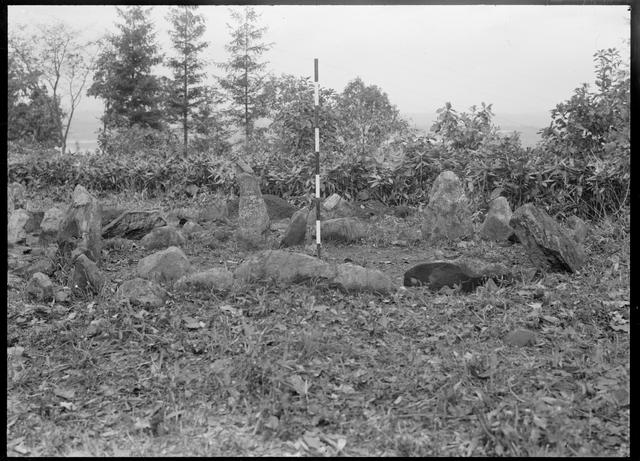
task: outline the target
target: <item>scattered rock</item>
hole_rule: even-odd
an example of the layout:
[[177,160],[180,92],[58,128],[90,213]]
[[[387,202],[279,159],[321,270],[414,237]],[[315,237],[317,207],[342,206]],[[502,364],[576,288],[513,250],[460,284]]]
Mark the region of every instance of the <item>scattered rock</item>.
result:
[[499,241],[507,240],[514,232],[509,223],[513,213],[506,198],[499,196],[491,201],[489,210],[480,230],[480,237],[486,240]]
[[394,240],[390,242],[392,244],[390,245],[401,247],[406,247],[408,246],[408,242],[405,240]]
[[155,228],[152,230],[140,240],[141,246],[147,249],[157,249],[166,248],[170,246],[177,246],[182,245],[187,241],[181,232],[173,227],[167,226]]
[[233,273],[224,268],[213,268],[208,270],[190,274],[182,277],[176,282],[175,288],[179,290],[196,290],[205,291],[210,290],[225,291],[231,288],[234,282]]
[[315,257],[303,254],[290,252],[282,250],[266,250],[252,255],[237,267],[234,274],[236,278],[249,281],[269,279],[275,279],[281,281],[295,283],[314,278],[323,278],[327,279],[335,277],[335,270],[327,263]]
[[534,345],[536,341],[536,337],[535,333],[529,330],[523,329],[519,329],[509,333],[504,339],[505,343],[516,346],[522,347],[527,346]]
[[283,219],[276,221],[271,221],[270,225],[270,229],[277,232],[282,233],[286,232],[287,228],[288,228],[291,221],[291,219],[289,218],[283,218]]
[[586,257],[581,245],[572,238],[565,235],[561,226],[545,212],[529,203],[517,209],[510,220],[510,224],[514,229],[519,239],[525,247],[531,260],[536,267],[553,271],[576,272],[583,264]]
[[201,232],[205,229],[197,223],[193,221],[187,221],[182,228],[182,232],[186,237],[190,237],[196,233]]
[[69,285],[74,291],[84,293],[91,293],[98,294],[106,283],[106,279],[99,269],[96,263],[88,258],[85,254],[81,254],[75,259],[73,269],[71,275]]
[[15,203],[13,197],[11,193],[8,193],[7,196],[7,215],[10,216],[11,214],[15,209]]
[[469,203],[460,180],[452,171],[444,171],[435,180],[431,188],[429,202],[423,212],[423,219],[421,229],[423,239],[429,242],[433,242],[443,239],[453,240],[467,237],[473,234],[473,227]]
[[93,261],[100,265],[101,259],[102,238],[101,235],[101,205],[83,186],[77,185],[73,191],[72,202],[65,215],[60,225],[60,229],[57,238],[58,244],[62,253],[63,257],[68,258],[74,249],[78,248]]
[[9,271],[7,271],[7,288],[9,289],[20,290],[23,284],[23,279],[14,274]]
[[405,272],[404,277],[404,286],[426,286],[435,292],[446,286],[452,288],[458,284],[463,292],[470,292],[490,279],[497,280],[511,277],[506,267],[500,264],[488,263],[480,260],[468,258],[460,258],[446,261],[438,260],[417,265]]
[[259,185],[259,179],[247,173],[241,173],[237,177],[240,193],[237,237],[240,243],[247,245],[250,248],[254,246],[260,247],[265,243],[264,234],[269,227],[270,221],[266,206],[261,193]]
[[186,194],[190,197],[195,197],[199,190],[199,188],[197,185],[193,184],[188,184],[184,189]]
[[54,299],[54,286],[48,276],[40,272],[36,272],[30,278],[26,286],[26,291],[29,296],[37,301],[43,302],[47,302]]
[[34,273],[40,272],[49,276],[53,275],[56,268],[51,258],[47,257],[42,257],[37,259],[36,259],[29,262],[16,268],[16,273],[21,276],[27,278],[31,277]]
[[325,210],[330,210],[334,209],[337,205],[342,199],[342,198],[339,194],[335,193],[323,201],[322,205]]
[[168,248],[150,255],[140,260],[137,266],[137,272],[139,276],[143,278],[160,282],[174,282],[187,273],[190,269],[191,265],[185,254],[178,247],[172,246]]
[[272,279],[285,282],[294,283],[315,279],[324,280],[333,285],[337,285],[347,290],[362,291],[377,291],[384,292],[389,291],[394,287],[389,278],[379,271],[347,263],[335,266],[309,255],[298,253],[293,253],[281,250],[267,250],[254,254],[237,267],[234,275],[237,279],[245,281],[266,280]]
[[55,241],[60,230],[61,224],[64,219],[65,214],[64,211],[56,207],[46,210],[40,223],[40,228],[41,230],[39,238],[39,242],[44,245]]
[[577,244],[582,244],[588,233],[588,227],[586,223],[580,218],[576,216],[570,216],[566,221],[566,225],[569,230],[572,237]]
[[[354,242],[366,237],[366,227],[362,222],[355,218],[336,218],[325,221],[321,223],[321,237],[323,241],[338,241],[347,243]],[[315,235],[315,231],[314,229],[313,235]]]
[[26,208],[26,187],[22,184],[17,182],[13,182],[7,186],[7,193],[11,198],[13,202],[15,208]]
[[65,288],[64,288],[57,291],[56,292],[54,296],[56,302],[59,303],[65,303],[69,302],[71,293],[69,289]]
[[43,219],[44,215],[44,211],[28,211],[30,216],[24,228],[27,233],[35,233],[39,231],[41,223]]
[[7,231],[7,239],[8,245],[13,245],[25,241],[27,236],[26,225],[30,218],[30,214],[26,211],[22,209],[15,209],[8,218]]
[[150,211],[126,211],[119,216],[102,229],[102,238],[124,237],[128,239],[139,240],[153,229],[157,227],[165,226],[167,223],[158,210]]
[[368,291],[386,293],[393,291],[395,287],[393,283],[389,277],[380,271],[375,269],[371,269],[349,263],[338,264],[336,276],[332,279],[332,283],[336,284],[348,291]]
[[225,222],[229,215],[229,211],[227,205],[226,200],[222,198],[215,198],[202,209],[199,214],[197,218],[198,222],[209,222],[214,221]]
[[285,235],[280,245],[282,247],[289,247],[295,245],[299,245],[304,242],[306,233],[308,209],[303,209],[296,212],[291,219],[291,221],[285,233]]
[[163,306],[168,297],[168,293],[160,285],[153,281],[140,278],[135,278],[122,283],[116,292],[116,299],[127,299],[133,306],[150,307],[159,307]]

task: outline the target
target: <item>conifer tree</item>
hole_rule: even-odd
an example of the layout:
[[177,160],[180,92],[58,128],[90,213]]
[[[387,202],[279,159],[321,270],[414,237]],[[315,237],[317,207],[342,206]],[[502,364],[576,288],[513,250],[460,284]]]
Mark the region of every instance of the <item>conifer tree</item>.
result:
[[194,114],[205,108],[206,104],[207,89],[202,83],[205,77],[203,70],[204,62],[199,55],[209,44],[201,39],[206,29],[203,16],[196,12],[197,6],[182,5],[171,9],[168,17],[173,29],[169,32],[176,55],[168,60],[168,65],[173,73],[173,78],[169,82],[169,92],[168,105],[170,120],[175,121],[179,120],[182,126],[184,143],[184,152],[187,152],[189,130],[193,128],[194,123],[192,119]]
[[262,54],[269,50],[272,44],[260,42],[267,28],[257,26],[259,16],[252,7],[245,7],[240,11],[232,11],[232,17],[236,23],[234,27],[226,24],[231,31],[231,39],[225,48],[230,54],[229,61],[220,65],[226,72],[226,76],[220,79],[220,85],[226,92],[231,106],[227,112],[230,120],[244,129],[245,143],[253,132],[255,121],[259,118],[267,115],[266,94],[264,90],[266,61],[260,61]]
[[138,5],[122,9],[118,8],[118,14],[122,22],[117,25],[119,32],[107,37],[107,44],[98,59],[93,83],[87,93],[104,100],[106,104],[104,118],[105,126],[110,127],[126,128],[136,125],[146,128],[162,129],[162,114],[159,108],[161,100],[161,89],[158,77],[152,73],[152,68],[162,62],[155,39],[154,26],[150,19],[150,9],[144,9]]

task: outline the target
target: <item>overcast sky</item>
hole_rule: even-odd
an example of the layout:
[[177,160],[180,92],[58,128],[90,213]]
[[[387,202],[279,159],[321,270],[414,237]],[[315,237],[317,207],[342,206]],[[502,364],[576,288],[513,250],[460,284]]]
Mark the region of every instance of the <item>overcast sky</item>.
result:
[[[313,76],[313,58],[319,58],[320,84],[341,91],[352,78],[359,76],[367,83],[379,86],[403,113],[433,113],[449,100],[457,110],[467,110],[472,104],[493,103],[495,114],[526,114],[548,119],[549,112],[557,103],[570,97],[573,90],[583,82],[593,82],[593,55],[596,50],[611,47],[623,48],[630,34],[629,13],[626,6],[449,6],[366,5],[362,6],[254,6],[261,15],[260,22],[268,28],[264,40],[275,44],[264,56],[269,62],[268,70],[276,74],[289,73],[298,76]],[[81,30],[87,38],[96,38],[115,29],[116,6],[8,6],[8,28],[18,23],[38,24],[61,20]],[[217,62],[224,61],[227,56],[224,46],[230,38],[226,24],[231,22],[229,6],[201,6],[199,11],[205,15],[207,29],[205,37],[210,43],[206,58]],[[168,6],[154,6],[152,15],[157,31],[157,39],[164,53],[170,54],[167,14]],[[86,96],[78,110],[102,112],[101,102]],[[212,71],[219,74],[220,70],[212,66]]]

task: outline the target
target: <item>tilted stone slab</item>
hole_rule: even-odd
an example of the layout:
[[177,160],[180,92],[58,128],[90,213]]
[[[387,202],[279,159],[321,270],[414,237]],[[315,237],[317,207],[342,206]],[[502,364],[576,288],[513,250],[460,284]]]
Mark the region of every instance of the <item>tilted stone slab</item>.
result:
[[156,210],[149,211],[126,211],[102,229],[102,238],[124,237],[128,239],[139,240],[147,234],[154,228],[164,226],[167,224],[165,220],[161,215],[160,211]]
[[585,262],[586,256],[581,245],[576,242],[572,236],[567,235],[561,225],[545,212],[529,203],[522,206],[515,211],[510,221],[510,225],[514,228],[516,235],[525,248],[531,260],[536,267],[552,271],[559,271],[574,272],[580,269]]
[[[344,217],[342,218],[338,218],[326,220],[321,223],[321,237],[323,241],[336,241],[348,243],[356,242],[366,237],[367,233],[366,226],[362,222],[355,218],[350,218]],[[313,235],[315,235],[315,231],[314,229]]]
[[160,285],[153,281],[140,278],[135,278],[122,283],[116,292],[116,299],[127,299],[133,306],[152,307],[161,307],[165,302],[168,297],[168,293]]

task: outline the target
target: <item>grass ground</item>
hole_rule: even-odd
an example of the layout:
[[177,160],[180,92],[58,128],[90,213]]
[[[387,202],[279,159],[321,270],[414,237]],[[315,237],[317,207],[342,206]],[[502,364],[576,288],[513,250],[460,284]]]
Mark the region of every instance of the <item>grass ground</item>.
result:
[[[589,260],[580,274],[550,274],[504,287],[486,286],[467,296],[448,289],[435,294],[424,288],[412,288],[389,295],[351,294],[318,284],[279,285],[271,282],[238,287],[228,293],[175,293],[163,308],[144,310],[111,299],[117,284],[132,277],[138,260],[150,252],[139,249],[109,252],[102,268],[112,283],[98,298],[76,299],[67,304],[33,304],[19,289],[8,289],[7,326],[9,352],[7,386],[7,454],[14,456],[122,455],[249,456],[271,455],[546,456],[629,456],[629,228],[608,222],[594,226],[585,243]],[[369,239],[357,245],[324,245],[324,259],[341,263],[346,257],[358,264],[381,269],[401,285],[403,271],[435,254],[477,256],[522,268],[528,265],[523,248],[472,241],[436,248],[421,244],[402,248],[389,245],[403,229],[415,228],[417,220],[386,217],[373,220]],[[230,241],[217,245],[197,239],[188,241],[183,249],[194,265],[203,269],[223,265],[233,270],[247,254]],[[181,204],[121,196],[102,198],[105,203],[136,207],[160,207],[166,211]],[[536,343],[525,348],[504,343],[505,334],[520,327],[536,332]]]

